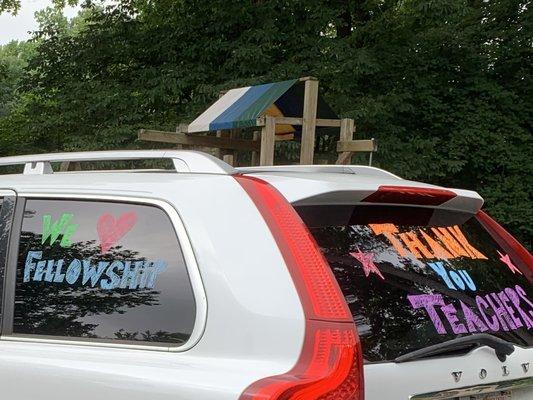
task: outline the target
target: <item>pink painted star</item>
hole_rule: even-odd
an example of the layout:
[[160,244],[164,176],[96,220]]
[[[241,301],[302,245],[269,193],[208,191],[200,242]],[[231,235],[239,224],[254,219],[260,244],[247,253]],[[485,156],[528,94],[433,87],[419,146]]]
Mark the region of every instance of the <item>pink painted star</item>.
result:
[[509,255],[506,254],[505,256],[501,253],[498,251],[497,251],[500,256],[500,260],[508,266],[510,270],[514,273],[518,273],[523,275],[521,271],[514,265],[509,256]]
[[359,250],[356,252],[351,252],[350,255],[358,260],[362,264],[365,275],[367,277],[372,273],[377,274],[381,279],[386,280],[382,274],[375,264],[373,260],[374,260],[374,253],[364,253]]

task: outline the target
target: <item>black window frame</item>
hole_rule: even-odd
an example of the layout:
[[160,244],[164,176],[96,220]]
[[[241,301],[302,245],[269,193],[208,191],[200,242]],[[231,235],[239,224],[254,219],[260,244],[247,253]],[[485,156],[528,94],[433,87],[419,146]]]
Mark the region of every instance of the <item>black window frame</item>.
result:
[[2,200],[0,204],[0,232],[6,230],[7,234],[3,236],[0,236],[0,334],[3,332],[2,327],[2,322],[4,318],[4,305],[8,303],[5,298],[5,292],[4,285],[5,285],[9,254],[11,249],[10,247],[11,237],[13,233],[13,221],[17,199],[16,194],[13,190],[13,194],[5,195],[1,196]]
[[191,335],[187,341],[181,344],[142,341],[112,340],[97,338],[89,338],[27,334],[21,335],[13,334],[17,270],[19,259],[19,249],[26,204],[28,200],[67,201],[94,202],[108,202],[153,207],[157,208],[169,219],[177,241],[183,252],[183,243],[171,216],[165,209],[158,205],[162,200],[145,198],[139,199],[127,199],[111,194],[104,196],[62,194],[26,196],[17,196],[12,212],[11,228],[5,265],[3,291],[2,317],[0,321],[0,335],[7,338],[54,343],[72,343],[97,346],[112,347],[122,347],[134,349],[159,350],[167,352],[189,350],[191,341],[194,347],[199,338],[195,338],[195,330],[204,330],[205,322],[199,319],[199,297],[191,275],[191,266],[183,253],[183,260],[187,277],[191,285],[193,298],[196,308]]

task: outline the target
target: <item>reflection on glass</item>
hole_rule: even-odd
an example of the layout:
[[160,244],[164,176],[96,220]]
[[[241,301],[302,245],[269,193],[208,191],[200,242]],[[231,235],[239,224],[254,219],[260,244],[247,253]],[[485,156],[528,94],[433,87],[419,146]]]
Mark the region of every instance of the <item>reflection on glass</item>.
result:
[[[395,246],[389,238],[368,224],[358,224],[353,221],[346,225],[312,227],[311,230],[329,263],[350,307],[361,337],[365,358],[369,361],[379,361],[392,360],[400,355],[470,333],[470,329],[480,331],[479,327],[472,322],[476,318],[467,311],[471,310],[483,321],[479,324],[487,328],[486,332],[522,346],[533,346],[533,330],[527,326],[529,317],[533,322],[533,305],[526,299],[533,299],[533,291],[531,285],[524,276],[511,270],[500,258],[504,252],[474,218],[460,226],[461,231],[473,248],[471,256],[435,257],[435,251],[441,252],[438,247],[443,247],[445,256],[450,251],[428,226],[394,225],[398,231],[393,238],[398,238],[406,251],[402,256],[400,246]],[[436,304],[437,319],[432,320],[423,306],[416,308],[410,303],[410,297],[414,300],[424,295],[437,296],[445,302],[447,309]],[[517,293],[516,284],[525,290],[518,300],[524,314],[511,301],[496,316],[494,311],[499,305],[497,298],[490,304],[495,295],[512,287],[510,294]],[[419,258],[408,248],[398,235],[403,232],[415,232],[424,248],[418,250]],[[489,306],[483,310],[490,322],[493,318],[502,319],[497,329],[490,329],[481,315],[478,296],[485,298],[489,295]],[[451,318],[457,317],[457,321],[450,323],[443,310],[450,311]],[[360,254],[372,256],[365,266],[364,259]],[[432,248],[429,244],[433,238],[437,243]],[[461,276],[461,281],[453,280],[457,276]],[[442,327],[438,327],[438,320],[442,321]],[[508,322],[512,317],[518,320]]]
[[[159,208],[137,205],[113,203],[40,200],[31,200],[27,203],[22,232],[16,282],[14,323],[14,334],[58,336],[112,340],[155,342],[181,344],[189,338],[194,324],[195,306],[192,291],[179,245],[168,217]],[[106,239],[98,225],[102,215],[113,216],[107,235],[108,239],[105,250],[102,241]],[[127,227],[120,227],[120,215],[136,215]],[[64,224],[59,223],[65,214]]]

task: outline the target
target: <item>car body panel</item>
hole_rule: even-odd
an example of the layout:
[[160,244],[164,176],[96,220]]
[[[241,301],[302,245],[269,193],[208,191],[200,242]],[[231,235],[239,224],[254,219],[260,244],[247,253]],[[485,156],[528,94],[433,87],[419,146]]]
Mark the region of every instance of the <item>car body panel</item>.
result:
[[[155,199],[169,203],[177,210],[191,243],[207,298],[208,318],[200,341],[192,348],[182,353],[137,349],[122,349],[94,344],[83,345],[45,341],[38,342],[4,337],[0,341],[0,388],[18,399],[57,399],[58,384],[45,371],[53,370],[53,376],[64,385],[64,393],[69,393],[84,384],[85,389],[78,398],[94,398],[97,394],[127,399],[144,398],[149,391],[151,399],[236,399],[250,383],[265,376],[280,374],[290,369],[298,359],[304,336],[304,315],[295,288],[271,233],[252,202],[232,177],[220,175],[187,176],[174,174],[106,174],[105,178],[98,174],[57,176],[25,176],[15,180],[0,178],[0,185],[15,187],[20,196],[89,197],[105,193],[105,198]],[[24,390],[16,389],[22,384]],[[228,235],[229,226],[233,234]]]
[[[523,349],[516,346],[514,353],[509,356],[505,362],[500,362],[491,348],[487,347],[480,347],[465,355],[427,359],[403,363],[384,363],[366,364],[365,372],[366,398],[370,400],[377,399],[387,400],[408,399],[414,396],[426,394],[438,391],[450,391],[462,388],[530,378],[533,385],[533,372],[530,368],[526,373],[522,364],[532,363],[533,357],[533,349]],[[522,389],[529,397],[517,393],[513,400],[523,400],[531,398],[533,391],[533,386],[530,386],[528,390]],[[482,370],[486,370],[486,376],[483,380],[480,376]],[[457,383],[453,375],[459,374],[460,379]],[[504,376],[504,365],[509,375]],[[391,383],[384,386],[384,382]]]
[[265,180],[275,187],[295,206],[319,205],[351,205],[364,201],[364,199],[378,190],[380,186],[401,186],[417,188],[446,189],[456,193],[455,197],[437,207],[454,211],[464,211],[470,213],[475,213],[483,206],[483,198],[474,191],[459,189],[450,189],[413,181],[403,180],[395,176],[378,172],[368,176],[350,173],[304,172],[261,172],[261,169],[255,169],[252,176]]
[[[205,324],[196,344],[183,352],[101,346],[94,344],[59,343],[51,341],[37,342],[4,337],[0,341],[0,393],[8,398],[54,400],[70,399],[74,392],[77,399],[111,398],[116,399],[185,400],[236,400],[248,385],[265,377],[285,373],[296,364],[303,344],[305,325],[303,309],[283,258],[269,229],[252,201],[231,175],[218,174],[101,172],[97,173],[69,173],[42,175],[0,175],[0,188],[15,190],[19,196],[89,197],[103,195],[107,198],[158,200],[167,203],[176,210],[190,243],[206,298],[207,310]],[[366,400],[389,400],[406,399],[439,391],[532,377],[533,369],[525,371],[521,364],[533,363],[533,349],[518,349],[503,363],[499,362],[491,348],[481,347],[466,355],[422,360],[403,363],[373,363],[364,366]],[[391,185],[438,188],[432,185],[404,180],[386,171],[365,167],[318,170],[314,167],[245,169],[239,171],[265,180],[274,186],[294,205],[349,204],[360,201],[383,185]],[[452,189],[458,196],[441,206],[474,214],[484,201],[476,192]],[[512,400],[532,399],[533,388],[517,390]],[[453,372],[461,373],[461,381],[455,382]],[[508,366],[509,374],[503,377],[502,366]],[[488,371],[485,379],[480,378],[481,369]]]

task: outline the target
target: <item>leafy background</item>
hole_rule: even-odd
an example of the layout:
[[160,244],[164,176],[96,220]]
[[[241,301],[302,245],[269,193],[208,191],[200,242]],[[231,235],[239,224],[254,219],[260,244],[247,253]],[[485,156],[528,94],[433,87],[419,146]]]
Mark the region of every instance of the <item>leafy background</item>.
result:
[[[358,138],[377,138],[381,146],[373,164],[410,179],[476,190],[486,199],[486,209],[531,248],[533,212],[531,207],[533,102],[532,97],[533,12],[530,0],[273,0],[120,0],[108,5],[84,0],[79,16],[69,22],[60,12],[65,0],[37,14],[40,28],[28,42],[14,42],[0,47],[0,155],[75,150],[154,147],[136,140],[138,128],[174,129],[178,123],[190,121],[216,99],[219,90],[310,75],[319,77],[324,97],[341,116],[355,118]],[[294,144],[280,147],[276,154],[285,161],[294,160],[298,150]],[[15,12],[20,3],[16,0],[0,0],[0,12]],[[333,139],[319,142],[321,152],[333,154]]]

